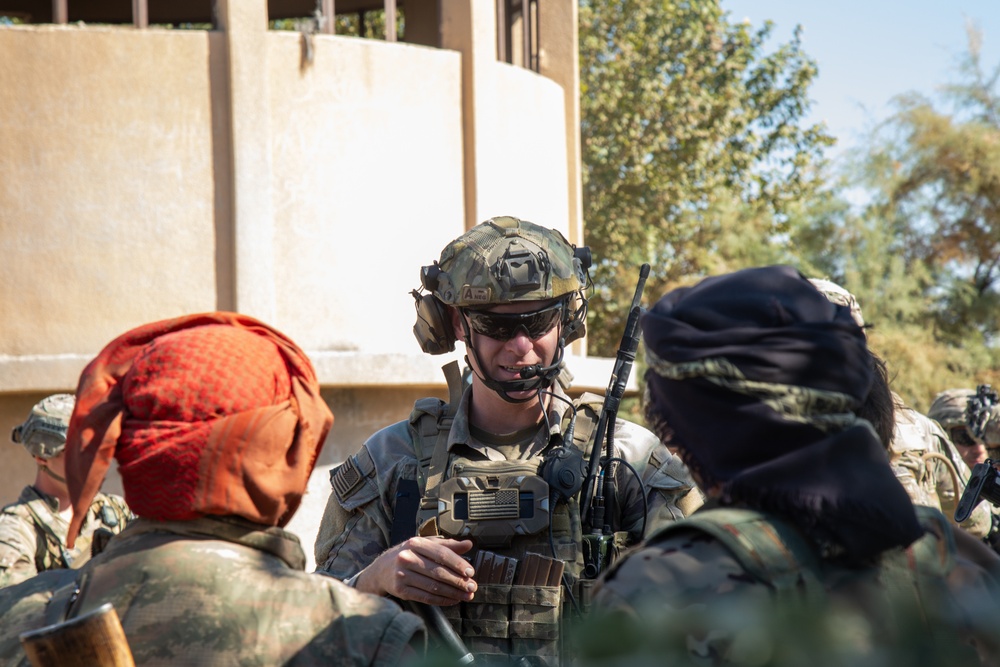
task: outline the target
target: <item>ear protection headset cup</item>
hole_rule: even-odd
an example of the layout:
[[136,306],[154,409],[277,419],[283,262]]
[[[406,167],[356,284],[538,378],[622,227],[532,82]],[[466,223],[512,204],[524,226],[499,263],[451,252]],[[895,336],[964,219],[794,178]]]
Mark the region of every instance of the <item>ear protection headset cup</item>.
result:
[[454,351],[456,340],[448,307],[432,294],[423,294],[415,290],[411,292],[415,300],[415,306],[417,317],[413,328],[413,332],[420,345],[423,352],[432,355],[439,355]]
[[583,338],[586,334],[586,324],[587,302],[580,291],[571,294],[566,305],[566,312],[565,319],[563,323],[563,335],[564,343],[568,344],[576,340]]

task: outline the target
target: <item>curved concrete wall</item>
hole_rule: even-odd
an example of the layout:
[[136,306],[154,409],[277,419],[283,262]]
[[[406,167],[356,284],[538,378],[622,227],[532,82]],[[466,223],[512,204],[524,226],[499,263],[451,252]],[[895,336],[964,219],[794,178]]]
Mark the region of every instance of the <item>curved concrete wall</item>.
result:
[[566,156],[566,119],[562,88],[553,81],[523,68],[497,62],[481,73],[477,98],[477,120],[481,127],[477,143],[477,206],[481,219],[500,214],[516,215],[549,227],[557,227],[569,238],[569,200],[566,194],[567,171]]
[[301,40],[296,33],[271,33],[269,41],[271,120],[277,300],[277,318],[295,340],[309,350],[420,353],[411,331],[414,312],[409,290],[419,287],[419,268],[437,258],[444,243],[464,231],[460,55],[454,52],[409,45],[339,37],[315,36],[313,63],[300,70]]
[[42,27],[0,28],[0,162],[0,322],[0,354],[18,356],[96,352],[110,337],[140,323],[182,313],[216,308],[216,182],[226,180],[213,157],[213,43],[219,42],[217,33]]
[[[475,222],[493,215],[513,214],[569,232],[564,91],[538,74],[497,63],[478,72],[476,105],[476,220],[469,220],[464,193],[471,166],[464,164],[463,54],[455,51],[323,35],[312,37],[312,61],[305,60],[300,34],[274,32],[258,35],[266,47],[253,58],[265,65],[248,79],[257,102],[248,110],[233,83],[233,50],[226,33],[77,26],[0,26],[0,184],[0,440],[48,392],[74,390],[80,370],[111,338],[138,324],[192,312],[234,308],[238,296],[259,284],[274,292],[271,323],[301,344],[312,357],[338,419],[322,460],[339,461],[376,427],[406,417],[413,399],[430,391],[444,394],[439,367],[449,359],[422,355],[411,333],[414,312],[409,290],[419,286],[418,269],[436,258],[444,244]],[[248,153],[268,156],[260,172],[271,206],[267,233],[256,234],[260,221],[240,215],[236,162]],[[33,474],[33,465],[16,445],[4,445],[17,462],[0,473],[0,503],[11,501]],[[572,367],[582,387],[603,388],[609,367],[584,363]],[[248,139],[233,127],[263,110],[262,131]]]

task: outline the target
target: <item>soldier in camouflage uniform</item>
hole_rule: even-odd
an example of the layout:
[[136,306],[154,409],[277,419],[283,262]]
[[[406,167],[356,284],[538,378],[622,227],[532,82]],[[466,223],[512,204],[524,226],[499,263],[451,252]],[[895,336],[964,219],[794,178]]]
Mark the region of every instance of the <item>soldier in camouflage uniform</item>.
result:
[[[436,354],[452,350],[456,340],[464,341],[472,374],[470,387],[454,391],[449,405],[438,399],[419,400],[410,418],[377,432],[332,475],[333,488],[316,542],[315,557],[320,569],[367,592],[442,606],[471,650],[488,663],[507,664],[527,655],[553,665],[558,659],[557,612],[560,596],[584,605],[579,577],[583,566],[579,493],[551,505],[540,464],[567,437],[572,414],[576,414],[571,448],[587,449],[601,398],[588,395],[573,404],[558,381],[565,345],[584,335],[585,303],[582,291],[588,284],[589,249],[572,247],[559,232],[507,216],[488,220],[450,243],[433,266],[423,267],[422,282],[428,293],[416,293],[418,319],[414,331],[425,352]],[[611,467],[618,488],[606,521],[624,543],[637,542],[645,526],[678,519],[702,503],[683,465],[647,430],[620,419],[613,425],[617,455],[629,461],[646,484],[649,515],[644,518],[642,489],[623,464]],[[564,585],[517,586],[529,552],[563,561],[567,575]],[[498,498],[517,487],[511,498],[534,498],[534,509],[514,508],[501,519],[476,518],[474,498]],[[490,571],[477,572],[473,566],[486,553],[519,561],[506,584],[490,583]],[[459,504],[468,490],[469,508],[463,516]],[[416,536],[420,525],[436,537]]]
[[[322,398],[311,363],[294,343],[258,320],[231,313],[208,313],[144,325],[112,341],[83,372],[67,444],[67,475],[75,513],[88,506],[113,457],[117,459],[127,498],[139,517],[80,571],[50,572],[0,592],[0,665],[27,664],[17,638],[20,633],[83,615],[109,602],[116,608],[137,665],[238,666],[397,665],[420,656],[424,648],[423,622],[384,599],[359,593],[336,580],[304,572],[305,558],[298,538],[282,529],[297,509],[333,418]],[[76,513],[68,534],[70,545],[79,526]]]
[[[894,472],[915,504],[932,507],[942,511],[947,516],[953,516],[959,499],[971,473],[962,456],[943,429],[931,419],[906,405],[901,397],[890,389],[894,418],[891,439],[886,443]],[[860,306],[854,295],[829,280],[811,279],[811,283],[831,301],[849,308],[852,318],[864,331],[865,323]],[[980,505],[960,526],[977,537],[986,538],[993,528],[989,510],[985,505]],[[876,381],[888,382],[886,377],[877,377]],[[875,428],[881,434],[882,430],[877,423]]]
[[16,584],[43,571],[59,568],[78,568],[91,557],[94,545],[98,552],[109,537],[123,530],[131,516],[125,501],[116,495],[98,493],[85,518],[78,541],[73,549],[67,548],[66,540],[69,523],[69,495],[64,475],[66,431],[74,404],[74,396],[67,394],[56,394],[46,398],[34,406],[27,420],[12,431],[12,440],[23,446],[35,459],[37,471],[34,483],[24,488],[17,501],[0,510],[0,588]]
[[[968,427],[967,420],[967,412],[968,400],[977,394],[974,389],[955,388],[939,393],[934,399],[928,411],[928,417],[937,421],[945,430],[970,469],[978,463],[984,462],[988,455],[986,444],[974,438]],[[997,458],[993,453],[990,458]]]
[[[973,436],[968,424],[968,400],[976,395],[976,390],[955,388],[947,390],[937,395],[929,408],[928,417],[936,421],[949,435],[964,462],[970,469],[979,463],[983,463],[988,457],[994,460],[1000,459],[1000,453],[994,445],[992,435],[996,429],[988,426],[985,435],[987,442]],[[988,511],[991,518],[991,528],[983,540],[995,550],[1000,553],[1000,508],[990,503],[980,503],[974,510],[968,521],[975,520],[978,512]]]
[[764,267],[709,279],[667,294],[642,318],[647,355],[646,416],[660,437],[673,441],[709,500],[695,515],[660,529],[610,570],[594,597],[596,613],[580,639],[586,665],[658,664],[741,665],[969,665],[991,656],[1000,598],[999,559],[932,508],[915,508],[887,464],[883,446],[868,422],[852,413],[869,392],[873,374],[863,334],[845,307],[828,302],[792,267]]
[[[948,516],[954,516],[958,501],[971,475],[971,471],[962,456],[944,430],[937,422],[904,405],[897,395],[893,394],[897,399],[895,432],[891,446],[891,462],[894,471],[915,504],[925,505],[939,509]],[[968,519],[960,526],[979,538],[986,538],[993,528],[988,505],[984,503],[976,508]]]

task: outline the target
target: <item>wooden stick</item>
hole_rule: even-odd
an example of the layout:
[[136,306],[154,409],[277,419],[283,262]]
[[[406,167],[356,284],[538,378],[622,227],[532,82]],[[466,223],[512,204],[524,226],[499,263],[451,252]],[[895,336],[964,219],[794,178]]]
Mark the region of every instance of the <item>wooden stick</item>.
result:
[[118,615],[110,603],[106,603],[97,609],[75,619],[21,634],[19,638],[31,665],[37,667],[136,667]]

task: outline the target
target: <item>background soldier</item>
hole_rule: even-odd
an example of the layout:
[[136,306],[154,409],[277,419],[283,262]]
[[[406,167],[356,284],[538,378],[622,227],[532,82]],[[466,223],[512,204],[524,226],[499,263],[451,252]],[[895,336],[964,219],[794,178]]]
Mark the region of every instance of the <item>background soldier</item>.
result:
[[955,388],[946,390],[938,394],[933,401],[928,412],[928,417],[935,420],[945,429],[964,460],[970,469],[976,464],[984,462],[987,457],[987,447],[982,441],[975,439],[968,428],[967,417],[968,400],[976,395],[976,390],[972,389]]
[[138,518],[80,571],[49,572],[0,592],[0,664],[11,665],[24,658],[17,639],[20,633],[88,613],[109,602],[117,610],[137,665],[378,665],[393,666],[423,650],[424,634],[421,620],[383,599],[360,594],[339,582],[304,572],[305,558],[297,537],[281,529],[294,515],[333,420],[307,356],[292,341],[256,319],[232,313],[207,313],[143,325],[114,340],[83,370],[68,434],[66,471],[74,512],[67,539],[72,546],[83,517],[113,458],[117,460],[126,496]]
[[[988,457],[996,460],[1000,454],[997,450],[994,435],[996,431],[996,420],[991,418],[992,425],[988,427],[983,435],[984,439],[975,436],[969,427],[969,399],[977,395],[975,390],[958,388],[946,390],[937,395],[932,403],[927,416],[935,420],[948,433],[962,457],[965,464],[972,468],[978,463],[983,463]],[[996,551],[1000,552],[1000,508],[990,503],[980,503],[976,507],[970,520],[974,518],[976,512],[989,511],[992,520],[991,529],[983,540]]]
[[[914,507],[887,464],[883,448],[870,424],[852,413],[868,394],[873,375],[864,336],[846,308],[830,303],[792,267],[766,267],[720,276],[668,293],[641,320],[647,355],[647,418],[661,438],[672,440],[710,500],[693,516],[659,530],[609,571],[594,599],[600,623],[593,623],[582,640],[586,646],[602,627],[611,627],[615,638],[597,648],[595,664],[824,665],[891,664],[958,665],[979,662],[970,640],[988,657],[997,616],[997,558],[980,543],[952,528],[937,510]],[[959,592],[949,588],[949,577],[972,584]],[[964,554],[983,559],[984,567],[973,565]]]
[[[940,509],[947,517],[953,517],[963,490],[971,475],[971,470],[947,434],[937,422],[906,405],[902,398],[889,388],[892,405],[893,420],[890,439],[885,439],[885,424],[872,421],[889,453],[893,471],[914,503]],[[865,324],[860,306],[856,298],[840,286],[828,280],[810,279],[811,283],[831,301],[849,308],[852,317],[864,332]],[[977,537],[986,539],[993,526],[989,510],[985,505],[976,508],[961,527]],[[884,394],[889,382],[883,362],[870,352],[877,372],[872,390]],[[868,417],[864,406],[859,414]],[[871,394],[865,403],[872,400]]]
[[37,471],[34,483],[24,488],[18,500],[0,510],[0,587],[10,586],[43,571],[59,568],[78,568],[90,558],[93,551],[99,551],[111,536],[118,533],[126,526],[131,514],[124,500],[116,495],[97,493],[83,520],[80,533],[74,548],[68,548],[66,540],[71,512],[70,499],[65,477],[65,449],[67,427],[74,405],[74,397],[69,394],[56,394],[46,398],[34,406],[27,420],[12,431],[12,441],[21,444],[35,459]]
[[[418,316],[414,331],[425,352],[436,354],[452,350],[457,339],[465,343],[472,384],[462,392],[454,381],[451,403],[432,398],[418,401],[410,418],[374,434],[333,476],[333,490],[316,541],[316,560],[322,570],[367,592],[444,606],[472,651],[503,663],[532,655],[551,664],[558,660],[558,615],[561,589],[578,607],[586,604],[577,581],[585,567],[582,543],[588,517],[581,517],[579,484],[563,496],[561,484],[572,476],[582,483],[582,468],[562,467],[559,474],[548,475],[542,465],[548,454],[558,451],[581,462],[589,450],[601,399],[592,395],[571,403],[558,380],[566,344],[584,335],[590,249],[572,247],[559,232],[506,216],[482,223],[446,246],[438,261],[422,270],[423,294],[415,292]],[[597,532],[606,524],[617,533],[617,546],[638,541],[647,523],[679,518],[702,503],[684,467],[649,431],[620,419],[612,425],[617,455],[628,461],[647,484],[645,499],[638,481],[623,464],[609,467],[617,488]],[[420,525],[439,537],[415,536]]]

